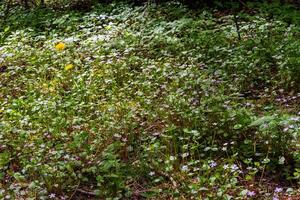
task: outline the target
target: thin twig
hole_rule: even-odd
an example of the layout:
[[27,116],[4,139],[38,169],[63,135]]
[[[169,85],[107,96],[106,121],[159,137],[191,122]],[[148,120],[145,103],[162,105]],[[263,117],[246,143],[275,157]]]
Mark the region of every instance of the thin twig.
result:
[[75,194],[78,189],[79,185],[80,185],[80,181],[79,181],[74,191],[70,197],[69,200],[71,200]]
[[80,189],[76,189],[76,192],[81,192],[79,193],[86,194],[92,196],[96,196],[98,195],[94,192],[87,191]]
[[237,0],[244,6],[247,7],[246,3],[241,0]]

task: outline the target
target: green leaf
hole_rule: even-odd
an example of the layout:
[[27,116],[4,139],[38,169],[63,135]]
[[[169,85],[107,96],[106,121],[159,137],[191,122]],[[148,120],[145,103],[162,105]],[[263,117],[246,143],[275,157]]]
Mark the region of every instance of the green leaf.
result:
[[5,174],[2,172],[0,172],[0,180],[1,182],[4,178]]
[[242,125],[240,124],[236,124],[236,126],[235,124],[233,128],[236,130],[243,128],[242,127]]
[[10,27],[6,27],[4,30],[4,32],[8,32],[10,29]]
[[101,191],[99,189],[95,189],[97,190],[94,190],[94,193],[97,195],[95,196],[100,196],[101,195]]
[[259,126],[263,124],[267,123],[275,119],[275,116],[264,116],[254,121],[249,125],[250,127],[255,126]]
[[5,166],[9,163],[10,157],[10,153],[8,152],[2,152],[4,153],[0,153],[0,168],[1,168]]
[[141,193],[141,197],[142,196],[146,198],[153,198],[154,197],[159,193],[161,192],[157,189],[155,189],[153,190]]

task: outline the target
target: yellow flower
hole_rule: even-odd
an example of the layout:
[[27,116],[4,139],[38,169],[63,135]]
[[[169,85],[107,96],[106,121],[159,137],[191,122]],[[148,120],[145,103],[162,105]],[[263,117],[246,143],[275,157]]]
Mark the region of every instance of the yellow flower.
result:
[[56,50],[64,50],[66,46],[64,43],[61,42],[59,43],[55,46]]
[[64,69],[67,71],[68,71],[74,68],[74,65],[73,64],[70,64],[66,65]]
[[109,25],[105,27],[105,31],[106,30],[108,31],[112,29],[112,26]]

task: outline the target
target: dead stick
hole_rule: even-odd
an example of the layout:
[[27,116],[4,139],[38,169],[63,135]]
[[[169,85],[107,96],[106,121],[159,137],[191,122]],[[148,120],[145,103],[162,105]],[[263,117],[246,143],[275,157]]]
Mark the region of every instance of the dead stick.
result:
[[80,189],[76,189],[77,193],[78,192],[92,196],[97,196],[97,194],[93,192],[87,191]]

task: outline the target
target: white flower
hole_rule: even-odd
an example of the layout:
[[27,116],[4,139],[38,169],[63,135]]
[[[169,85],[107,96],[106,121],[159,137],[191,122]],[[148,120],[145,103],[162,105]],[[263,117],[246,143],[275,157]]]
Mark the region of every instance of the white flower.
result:
[[280,158],[279,156],[279,162],[277,163],[281,164],[284,164],[285,160],[285,157],[281,156]]
[[13,57],[15,55],[12,53],[3,53],[1,56],[2,58]]
[[231,171],[233,172],[239,169],[237,165],[236,164],[232,164],[234,165],[231,165]]
[[211,168],[212,166],[212,168],[217,166],[217,163],[215,161],[211,161],[209,165]]
[[274,191],[276,193],[280,193],[284,190],[282,188],[278,187],[276,187]]
[[299,117],[291,117],[290,120],[295,121],[299,121],[300,119]]
[[114,137],[116,138],[120,138],[123,137],[119,134],[114,134]]
[[182,166],[181,170],[184,171],[188,171],[189,170],[187,165],[183,165],[185,166]]
[[49,196],[50,199],[53,199],[57,196],[53,193],[51,193]]
[[193,194],[196,194],[197,192],[197,191],[193,189],[194,190],[191,190],[192,195]]
[[177,158],[173,156],[170,156],[169,160],[170,158],[170,161],[173,161]]
[[199,171],[201,169],[197,167],[196,167],[192,170],[195,171]]
[[252,197],[256,195],[257,194],[253,191],[248,191],[247,193],[247,197],[248,196]]
[[189,153],[184,153],[180,156],[182,156],[182,158],[188,157]]
[[289,125],[290,130],[291,129],[295,128],[295,126],[293,125]]
[[150,172],[149,174],[150,176],[154,176],[155,174],[155,172]]

